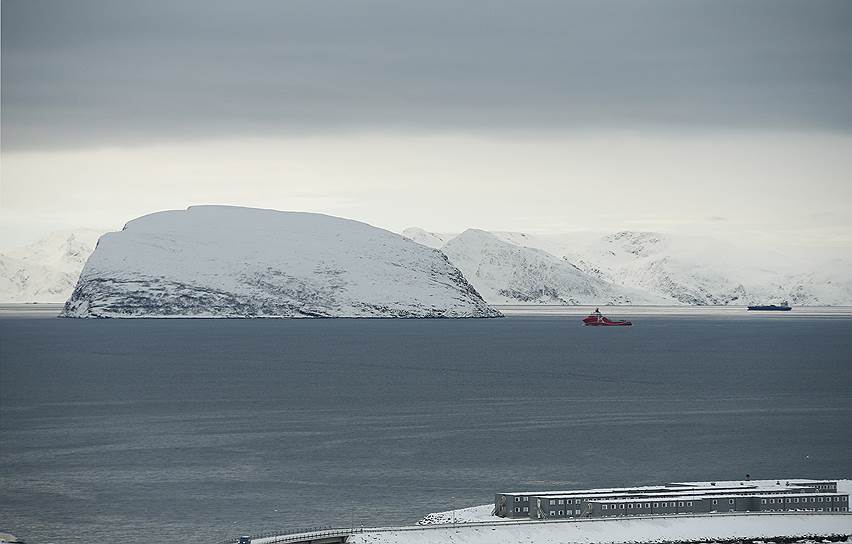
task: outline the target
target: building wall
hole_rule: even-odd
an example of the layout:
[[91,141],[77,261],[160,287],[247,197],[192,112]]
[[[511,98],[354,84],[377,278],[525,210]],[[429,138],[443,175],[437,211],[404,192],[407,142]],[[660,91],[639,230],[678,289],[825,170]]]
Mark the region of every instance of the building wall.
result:
[[[653,496],[639,498],[635,496],[611,503],[605,501],[598,497],[592,498],[545,495],[513,495],[499,493],[495,495],[496,516],[514,518],[549,519],[567,519],[579,517],[588,517],[696,513],[713,513],[805,510],[841,512],[848,511],[849,505],[848,495],[839,495],[829,490],[836,489],[836,482],[827,481],[812,485],[783,485],[776,489],[756,491],[742,490],[721,491],[717,498],[695,497],[681,497],[661,499]],[[819,493],[818,497],[773,497],[782,494],[805,495]],[[639,490],[625,489],[615,493],[628,493]],[[708,490],[707,495],[717,492]]]
[[[506,515],[500,517],[519,518],[525,518],[529,517],[530,498],[526,496],[523,497],[503,494],[497,494],[495,498],[495,506],[501,505],[501,497],[505,497],[505,509]],[[520,498],[523,500],[515,500]]]
[[[530,509],[529,517],[532,519],[554,519],[573,518],[582,517],[588,513],[588,501],[579,497],[561,498],[554,498],[538,496],[531,499],[531,504],[536,507]],[[538,518],[541,511],[542,518]],[[540,511],[538,505],[541,504]]]
[[794,497],[722,496],[711,498],[680,497],[673,499],[646,498],[640,501],[629,499],[609,501],[594,500],[582,501],[581,505],[560,503],[558,499],[543,497],[533,497],[533,504],[541,504],[542,517],[538,517],[539,511],[534,507],[529,514],[532,519],[563,519],[579,517],[574,512],[579,508],[581,517],[599,517],[660,515],[743,512],[812,510],[817,511],[821,508],[825,511],[841,512],[848,511],[848,495],[826,495],[815,497],[812,503],[809,497]]
[[[820,494],[819,496],[797,497],[769,497],[756,499],[756,508],[760,511],[794,511],[798,510],[825,511],[848,511],[849,503],[849,496],[840,494]],[[780,504],[781,500],[785,501]]]

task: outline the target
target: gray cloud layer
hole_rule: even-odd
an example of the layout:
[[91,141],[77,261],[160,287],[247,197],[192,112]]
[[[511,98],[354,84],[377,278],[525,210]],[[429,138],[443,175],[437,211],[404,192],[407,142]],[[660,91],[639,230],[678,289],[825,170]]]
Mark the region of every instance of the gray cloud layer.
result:
[[743,2],[738,0],[633,2],[496,1],[430,2],[368,1],[212,1],[150,2],[5,0],[2,4],[2,70],[3,146],[9,148],[72,147],[204,137],[285,134],[339,130],[556,130],[663,126],[677,129],[758,128],[852,130],[852,2],[844,0]]

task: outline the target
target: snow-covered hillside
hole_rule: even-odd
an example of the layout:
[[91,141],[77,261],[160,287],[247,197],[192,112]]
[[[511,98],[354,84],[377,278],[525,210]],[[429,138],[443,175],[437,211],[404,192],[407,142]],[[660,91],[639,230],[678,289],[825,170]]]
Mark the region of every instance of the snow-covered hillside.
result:
[[64,302],[71,294],[86,260],[92,252],[102,232],[93,230],[77,230],[56,232],[30,245],[0,254],[0,302]]
[[[807,253],[789,255],[766,248],[747,249],[713,239],[646,232],[625,231],[612,234],[576,233],[537,235],[519,232],[495,231],[488,233],[514,248],[535,249],[550,255],[591,277],[612,286],[606,293],[617,296],[583,299],[588,304],[618,303],[623,294],[635,304],[742,305],[788,301],[795,306],[852,305],[852,257],[838,253],[830,258],[816,257]],[[423,229],[406,229],[416,241],[443,249],[486,299],[494,303],[532,302],[560,304],[571,297],[552,296],[566,286],[564,275],[543,272],[551,266],[530,267],[528,258],[512,258],[501,263],[502,272],[491,274],[490,284],[472,275],[471,263],[478,263],[480,248],[468,247],[473,252],[468,255],[451,240],[439,247],[440,238],[425,238]],[[499,286],[494,290],[494,281],[526,285],[518,292],[530,295],[541,292],[545,296],[515,297],[510,301],[498,293],[502,288],[511,293],[512,288]],[[510,273],[505,267],[520,267]]]
[[129,222],[121,232],[104,234],[81,274],[79,281],[62,314],[68,317],[485,317],[498,316],[441,252],[417,244],[396,234],[355,221],[318,214],[276,211],[224,206],[197,206],[185,210],[154,213]]
[[510,243],[489,232],[475,229],[469,229],[446,243],[441,249],[489,303],[498,304],[527,303],[558,304],[640,304],[661,303],[665,301],[637,290],[628,289],[591,276],[568,262],[542,250]]
[[417,227],[406,228],[402,233],[403,236],[425,246],[435,249],[439,249],[448,241],[455,236],[455,234],[439,233],[429,232]]
[[[559,304],[572,297],[560,295],[577,270],[622,290],[604,290],[617,298],[584,299],[589,305],[620,301],[623,294],[634,304],[744,305],[754,303],[789,301],[793,306],[852,305],[852,257],[847,254],[784,254],[763,248],[748,250],[712,239],[646,232],[625,231],[613,234],[600,234],[584,232],[540,235],[517,232],[492,231],[492,235],[513,246],[544,251],[571,268],[566,274],[544,272],[549,269],[563,270],[565,265],[545,265],[534,269],[534,277],[523,277],[531,271],[519,270],[512,275],[514,285],[524,285],[524,297],[540,293],[545,295],[527,300],[489,295],[487,284],[481,287],[488,300],[498,303],[530,302]],[[101,231],[79,230],[56,233],[29,246],[0,254],[0,302],[63,302],[70,296],[83,265],[94,247]],[[404,236],[422,245],[440,249],[457,235],[429,232],[419,228],[409,228],[402,232]],[[517,261],[527,266],[533,257]],[[476,288],[480,282],[471,280]]]
[[796,305],[839,305],[852,303],[851,274],[838,266],[829,268],[812,260],[798,259],[767,249],[747,249],[707,238],[666,235],[650,232],[625,231],[593,239],[572,248],[562,247],[561,254],[589,274],[620,285],[643,290],[678,303],[697,305],[743,305],[759,303],[788,301]]
[[809,272],[787,274],[784,280],[784,293],[783,298],[795,305],[852,305],[852,259],[844,258],[836,258],[822,261]]

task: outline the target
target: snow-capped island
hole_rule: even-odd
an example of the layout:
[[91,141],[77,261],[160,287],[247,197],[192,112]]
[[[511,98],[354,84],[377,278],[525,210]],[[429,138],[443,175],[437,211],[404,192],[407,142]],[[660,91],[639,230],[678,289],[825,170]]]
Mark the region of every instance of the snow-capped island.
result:
[[456,267],[439,251],[417,244],[399,235],[356,221],[318,214],[223,206],[193,206],[186,210],[162,211],[131,220],[122,231],[102,235],[63,311],[63,317],[94,318],[195,317],[202,318],[279,317],[498,317],[501,313],[489,307]]

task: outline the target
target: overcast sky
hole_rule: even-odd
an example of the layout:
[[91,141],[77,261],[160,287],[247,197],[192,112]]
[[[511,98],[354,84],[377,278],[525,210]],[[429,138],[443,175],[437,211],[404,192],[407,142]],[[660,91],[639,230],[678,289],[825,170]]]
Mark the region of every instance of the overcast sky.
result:
[[162,1],[2,1],[2,183],[0,187],[0,232],[6,246],[29,240],[52,229],[79,227],[114,228],[143,213],[201,203],[222,203],[332,213],[396,230],[412,225],[445,232],[471,227],[549,232],[587,228],[686,231],[772,243],[852,246],[852,1],[553,1],[483,2]]

